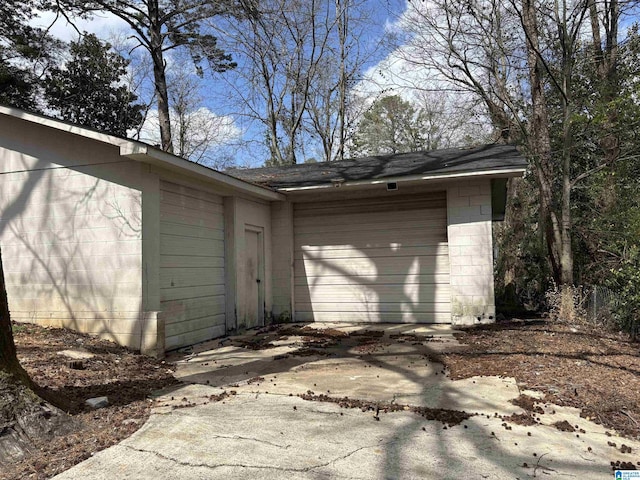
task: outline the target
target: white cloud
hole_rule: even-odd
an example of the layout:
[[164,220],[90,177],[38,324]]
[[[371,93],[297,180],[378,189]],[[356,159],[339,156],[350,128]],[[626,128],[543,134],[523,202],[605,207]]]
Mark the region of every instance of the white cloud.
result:
[[[192,161],[215,167],[220,165],[216,155],[221,148],[238,141],[244,133],[236,124],[233,118],[229,116],[218,115],[205,107],[201,107],[186,115],[184,122],[187,141],[182,147],[184,156]],[[149,111],[139,135],[140,140],[153,145],[160,145],[158,111],[154,109]],[[174,151],[179,155],[181,148],[179,144],[180,122],[172,112],[171,116],[172,134],[174,141]]]
[[394,20],[386,22],[385,31],[394,47],[385,58],[365,72],[361,81],[355,85],[351,92],[361,103],[368,107],[378,98],[389,95],[398,95],[420,107],[428,104],[442,109],[443,121],[448,124],[452,117],[469,119],[467,125],[455,127],[458,133],[453,134],[450,139],[453,144],[459,144],[475,137],[482,139],[490,130],[490,124],[476,98],[469,91],[463,91],[453,82],[436,69],[427,65],[428,61],[421,62],[420,55],[425,48],[424,42],[430,35],[422,33],[417,39],[413,34],[417,24],[414,16],[433,6],[433,2],[408,2],[404,11]]
[[51,35],[64,41],[78,40],[78,31],[92,33],[101,38],[107,38],[111,33],[129,29],[128,24],[113,14],[102,12],[94,14],[90,19],[83,19],[75,17],[70,17],[72,24],[65,18],[61,15],[56,16],[54,12],[38,12],[38,16],[32,20],[31,24],[44,29],[48,29]]

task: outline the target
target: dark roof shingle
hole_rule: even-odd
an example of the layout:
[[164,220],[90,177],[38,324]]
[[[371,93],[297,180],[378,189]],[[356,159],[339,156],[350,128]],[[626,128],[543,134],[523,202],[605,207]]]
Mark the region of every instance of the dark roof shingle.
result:
[[403,177],[415,175],[434,175],[493,170],[504,170],[527,167],[527,161],[513,145],[486,145],[481,147],[467,148],[454,148],[439,150],[367,157],[334,162],[308,163],[289,166],[256,168],[252,169],[229,169],[226,173],[239,179],[274,188],[313,186],[331,183],[337,181],[343,182]]

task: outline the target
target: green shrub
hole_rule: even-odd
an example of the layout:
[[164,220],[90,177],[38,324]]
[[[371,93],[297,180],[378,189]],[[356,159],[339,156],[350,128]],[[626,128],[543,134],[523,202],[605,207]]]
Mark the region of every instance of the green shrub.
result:
[[610,275],[607,276],[607,287],[614,291],[616,295],[616,300],[611,307],[616,327],[625,332],[629,333],[634,340],[638,337],[640,322],[640,251],[638,246],[631,246],[625,253],[621,262],[614,268],[610,270]]

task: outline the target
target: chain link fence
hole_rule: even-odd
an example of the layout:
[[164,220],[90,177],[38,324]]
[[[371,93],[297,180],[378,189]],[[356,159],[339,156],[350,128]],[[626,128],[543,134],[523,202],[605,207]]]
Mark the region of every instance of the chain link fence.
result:
[[591,285],[583,285],[580,306],[588,321],[594,324],[607,324],[611,322],[612,318],[612,311],[616,303],[617,299],[615,292],[603,286]]

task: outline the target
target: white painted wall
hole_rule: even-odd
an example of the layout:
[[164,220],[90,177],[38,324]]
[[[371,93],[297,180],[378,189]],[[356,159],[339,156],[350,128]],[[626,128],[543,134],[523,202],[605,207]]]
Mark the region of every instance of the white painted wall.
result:
[[10,309],[14,320],[69,328],[111,339],[133,348],[140,348],[143,332],[144,307],[142,303],[142,194],[145,166],[119,156],[118,148],[2,115],[0,119],[0,242],[5,270]]
[[387,192],[384,185],[351,190],[347,188],[330,190],[301,192],[289,196],[289,202],[272,202],[273,245],[273,311],[276,318],[282,314],[284,319],[296,316],[296,304],[293,294],[294,279],[292,266],[294,257],[293,232],[293,205],[297,202],[320,202],[326,200],[363,198],[402,195],[408,193],[419,195],[425,192],[446,190],[447,206],[447,236],[450,268],[449,287],[451,302],[451,322],[456,324],[494,321],[495,315],[492,238],[490,178],[479,180],[452,180],[445,182],[436,182],[426,185],[407,185],[400,183],[398,193]]
[[495,315],[492,234],[491,187],[489,179],[460,181],[451,185],[447,190],[449,250],[451,268],[452,324],[469,324],[494,321]]
[[241,197],[226,197],[224,202],[227,256],[226,261],[228,293],[227,298],[227,331],[232,331],[247,326],[247,310],[254,307],[248,305],[249,300],[246,293],[245,272],[246,261],[245,250],[245,232],[247,228],[262,232],[262,238],[264,251],[263,260],[262,296],[266,321],[271,314],[272,308],[272,240],[271,212],[269,203]]
[[293,317],[293,252],[294,248],[293,217],[293,204],[289,201],[271,203],[272,247],[272,313],[275,320],[283,322],[290,321]]

